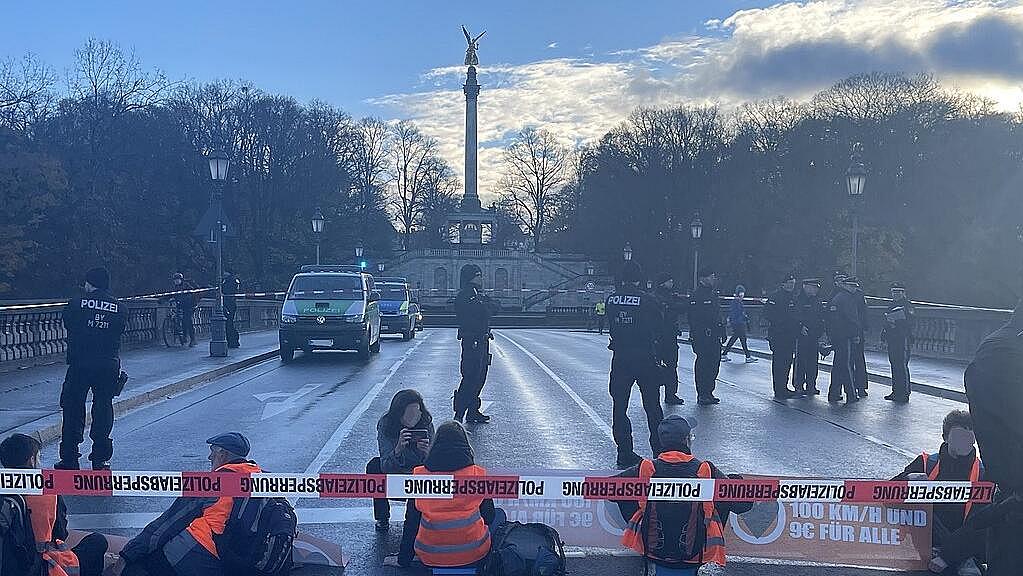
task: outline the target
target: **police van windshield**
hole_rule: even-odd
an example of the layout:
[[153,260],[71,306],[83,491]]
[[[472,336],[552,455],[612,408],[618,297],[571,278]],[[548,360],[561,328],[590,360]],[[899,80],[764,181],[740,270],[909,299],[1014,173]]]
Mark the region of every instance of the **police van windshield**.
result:
[[381,299],[391,301],[401,301],[408,300],[408,291],[405,286],[398,284],[383,284],[378,286],[378,288],[381,293]]
[[353,276],[328,275],[295,276],[287,297],[294,300],[314,300],[361,299],[363,295],[363,284],[361,278]]

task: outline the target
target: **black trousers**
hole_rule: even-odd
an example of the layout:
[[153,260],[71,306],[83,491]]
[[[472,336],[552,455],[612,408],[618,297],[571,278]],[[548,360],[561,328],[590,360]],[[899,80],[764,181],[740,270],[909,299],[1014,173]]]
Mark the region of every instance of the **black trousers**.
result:
[[788,385],[790,374],[794,361],[796,349],[796,336],[776,336],[771,338],[769,342],[772,353],[772,375],[774,394],[777,397],[785,396],[789,392]]
[[865,355],[864,338],[860,337],[858,342],[852,342],[851,361],[853,380],[856,390],[867,390],[868,386],[867,373],[865,361]]
[[612,357],[609,384],[609,392],[612,399],[612,431],[619,455],[628,455],[634,451],[633,430],[628,411],[633,385],[638,383],[650,433],[649,440],[654,455],[659,455],[661,451],[656,429],[664,417],[659,396],[658,368],[651,357],[641,354],[616,351]]
[[719,339],[712,337],[698,337],[692,340],[692,347],[696,357],[694,364],[695,387],[699,398],[707,398],[712,397],[716,386],[716,379],[720,370],[721,352],[721,343]]
[[195,332],[195,328],[193,323],[194,313],[194,308],[187,306],[180,306],[178,310],[183,337],[189,340],[189,342],[194,341],[196,337]]
[[662,352],[662,359],[666,365],[660,368],[661,378],[661,382],[664,387],[664,394],[665,398],[677,395],[679,385],[678,370],[679,349],[677,345],[673,347],[669,347]]
[[85,413],[87,397],[91,389],[93,397],[90,435],[93,445],[89,459],[94,463],[106,462],[111,458],[113,449],[110,434],[112,430],[114,417],[112,402],[115,394],[120,367],[119,361],[115,359],[94,365],[73,365],[69,366],[61,394],[60,403],[62,410],[62,431],[59,451],[61,460],[67,462],[77,462],[80,457],[79,446],[83,440],[86,421]]
[[986,530],[973,529],[964,524],[956,528],[947,527],[937,515],[932,515],[933,522],[932,527],[932,546],[941,549],[940,557],[952,568],[956,568],[970,558],[975,558],[980,562],[985,558],[986,538]]
[[90,533],[81,540],[72,550],[76,557],[78,558],[81,576],[101,576],[104,568],[104,556],[108,548],[108,543],[106,539],[102,534],[94,533]]
[[847,339],[833,341],[834,351],[834,358],[828,396],[829,401],[836,401],[841,400],[844,391],[847,399],[855,398],[856,392],[853,377],[851,360],[853,352],[851,340]]
[[235,325],[236,309],[224,307],[224,313],[226,321],[226,339],[229,347],[235,348],[239,347],[239,334]]
[[599,334],[603,334],[604,329],[605,325],[605,321],[606,315],[597,315],[597,325]]
[[909,360],[910,356],[908,342],[904,339],[894,340],[888,342],[888,357],[890,362],[892,377],[892,393],[897,397],[908,398],[911,391],[911,385],[909,367]]
[[751,357],[747,341],[747,329],[745,325],[733,325],[731,336],[724,347],[722,355],[727,355],[737,340],[741,343],[742,350],[747,358]]
[[490,361],[490,354],[489,349],[490,343],[488,335],[476,338],[464,337],[461,341],[461,355],[460,362],[461,382],[454,395],[454,408],[456,416],[479,411],[481,404],[480,396],[486,380]]
[[797,341],[795,363],[794,386],[797,392],[808,392],[816,389],[819,370],[818,357],[819,351],[817,338],[806,336],[800,336]]

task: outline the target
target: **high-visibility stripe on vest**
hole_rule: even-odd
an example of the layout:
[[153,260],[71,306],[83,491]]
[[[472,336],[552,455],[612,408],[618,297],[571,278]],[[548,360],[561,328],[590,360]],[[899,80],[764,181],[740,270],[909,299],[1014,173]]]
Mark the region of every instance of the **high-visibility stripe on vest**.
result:
[[[423,564],[433,567],[457,567],[471,565],[486,557],[490,550],[491,543],[489,531],[479,511],[483,498],[457,498],[453,499],[418,499],[414,503],[422,515],[414,547],[416,553]],[[453,472],[431,472],[421,465],[413,470],[413,475],[450,474],[457,476],[486,476],[486,469],[472,465]]]
[[[930,470],[928,470],[930,455],[923,451],[922,456],[924,472],[931,481],[937,480],[940,472],[940,457],[935,455],[933,466]],[[982,465],[980,459],[975,457],[970,471],[969,478],[969,482],[978,482],[980,478],[980,474]],[[972,502],[966,502],[964,509],[964,519],[968,516],[972,507]]]
[[597,302],[595,305],[595,311],[596,315],[605,315],[606,311],[605,304],[604,302]]
[[33,532],[36,542],[36,549],[46,564],[48,576],[77,576],[79,572],[79,562],[77,557],[64,542],[53,537],[53,528],[56,522],[57,510],[57,495],[29,495],[24,497],[27,510],[28,509]]
[[[693,505],[702,505],[704,522],[706,533],[706,539],[700,559],[705,563],[713,563],[724,566],[726,562],[725,552],[724,529],[716,508],[713,502],[702,502]],[[622,539],[624,545],[643,555],[646,555],[642,532],[646,527],[642,525],[647,503],[644,499],[638,502],[639,508],[630,520]],[[658,458],[664,462],[671,463],[690,462],[694,457],[687,453],[670,451],[662,453]],[[641,462],[639,469],[639,477],[645,480],[653,477],[655,473],[655,466],[653,461],[645,459]],[[696,477],[703,478],[712,478],[712,470],[709,462],[700,462]]]
[[[205,508],[201,516],[192,521],[186,529],[202,547],[215,557],[219,558],[213,536],[215,534],[223,534],[233,506],[233,497],[222,497],[209,507]],[[256,473],[261,472],[260,468],[254,463],[246,461],[226,464],[217,469],[216,472],[230,471],[240,473]]]

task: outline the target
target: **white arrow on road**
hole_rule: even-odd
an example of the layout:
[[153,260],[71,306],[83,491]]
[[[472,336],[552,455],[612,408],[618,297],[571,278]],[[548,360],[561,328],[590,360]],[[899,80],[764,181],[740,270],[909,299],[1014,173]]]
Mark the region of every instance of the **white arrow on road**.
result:
[[[297,400],[310,393],[320,386],[317,384],[308,384],[300,389],[292,392],[280,391],[256,394],[252,395],[261,403],[265,403],[261,415],[261,420],[265,420],[284,412],[296,405]],[[283,399],[282,401],[266,403],[272,399]]]

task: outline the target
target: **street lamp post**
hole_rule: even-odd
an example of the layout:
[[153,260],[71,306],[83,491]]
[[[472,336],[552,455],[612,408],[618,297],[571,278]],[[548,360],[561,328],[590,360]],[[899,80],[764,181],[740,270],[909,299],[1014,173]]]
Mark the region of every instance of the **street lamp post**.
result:
[[630,243],[627,241],[623,249],[623,257],[624,261],[628,262],[632,260],[633,251]]
[[320,240],[324,224],[324,217],[320,209],[321,208],[316,208],[315,212],[311,220],[312,229],[316,240],[316,264],[320,265]]
[[700,217],[699,213],[697,213],[691,223],[690,228],[691,235],[693,242],[693,249],[694,253],[693,262],[693,290],[696,290],[698,282],[699,256],[699,242],[702,236],[703,227],[703,223]]
[[362,260],[364,252],[364,247],[361,239],[355,247],[355,253],[356,259],[355,264],[362,267]]
[[223,189],[228,173],[230,165],[230,159],[223,153],[218,151],[212,153],[208,156],[211,178],[214,182],[213,195],[213,201],[217,219],[213,234],[216,244],[216,277],[215,281],[216,291],[213,314],[211,320],[211,330],[210,357],[226,357],[228,349],[226,337],[226,319],[223,308],[223,293],[222,288],[223,266],[223,240],[225,231],[222,205]]
[[377,270],[381,275],[385,270],[385,265],[383,262],[379,262],[377,266]]
[[866,171],[862,158],[862,144],[857,142],[853,146],[850,158],[850,164],[846,172],[847,191],[850,201],[850,207],[852,219],[852,251],[851,274],[857,277],[859,223],[858,218],[859,204],[865,187]]

